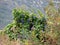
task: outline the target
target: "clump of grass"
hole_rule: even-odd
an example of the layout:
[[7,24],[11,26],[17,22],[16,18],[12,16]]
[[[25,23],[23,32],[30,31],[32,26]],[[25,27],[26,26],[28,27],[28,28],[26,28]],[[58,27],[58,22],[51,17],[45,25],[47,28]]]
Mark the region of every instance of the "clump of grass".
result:
[[[13,40],[19,39],[24,42],[27,43],[23,40],[30,40],[34,42],[37,42],[39,44],[38,42],[41,42],[43,39],[43,34],[40,32],[43,31],[44,33],[45,29],[46,21],[43,14],[39,11],[38,10],[39,16],[38,18],[37,14],[31,13],[33,12],[29,13],[28,11],[20,9],[15,9],[11,12],[13,12],[13,17],[14,15],[13,22],[5,27],[5,32],[9,37],[11,40],[15,39]],[[36,43],[34,44],[35,45],[36,45]],[[41,36],[41,34],[42,34],[42,35]]]

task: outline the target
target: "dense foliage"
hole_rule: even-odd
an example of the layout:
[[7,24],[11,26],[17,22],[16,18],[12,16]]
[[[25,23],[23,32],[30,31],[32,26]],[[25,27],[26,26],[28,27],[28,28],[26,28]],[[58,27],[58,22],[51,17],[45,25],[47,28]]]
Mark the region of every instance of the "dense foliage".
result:
[[28,40],[26,39],[30,40],[30,39],[34,41],[39,41],[43,40],[43,35],[39,35],[43,33],[40,32],[43,31],[44,33],[45,29],[46,21],[43,14],[39,11],[37,12],[40,14],[39,17],[35,14],[31,12],[30,14],[28,11],[27,11],[20,9],[15,9],[11,12],[13,12],[13,17],[14,15],[13,22],[11,24],[7,25],[5,29],[5,33],[11,38],[9,39],[18,39],[18,38],[22,40]]
[[[47,20],[45,20],[45,18],[43,14],[38,10],[38,12],[37,10],[38,14],[36,14],[32,12],[30,12],[26,10],[19,9],[15,9],[11,12],[13,12],[13,22],[12,23],[7,25],[5,28],[5,35],[6,33],[11,40],[13,39],[17,41],[17,39],[21,39],[19,40],[23,42],[21,43],[26,43],[22,45],[60,45],[60,29],[59,31],[60,27],[60,20],[59,22],[60,18],[60,12],[59,14],[60,10],[60,9],[59,7],[57,11],[56,8],[54,6],[53,2],[50,2],[48,6],[46,8],[45,6],[45,11],[47,15],[46,14],[47,18],[46,16]],[[47,22],[47,27],[46,25]]]

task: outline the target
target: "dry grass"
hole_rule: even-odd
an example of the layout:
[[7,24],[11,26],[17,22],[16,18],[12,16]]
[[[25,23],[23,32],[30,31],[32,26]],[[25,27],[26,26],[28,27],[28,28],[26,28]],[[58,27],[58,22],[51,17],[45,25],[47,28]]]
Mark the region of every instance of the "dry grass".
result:
[[[9,40],[8,36],[3,33],[3,31],[0,31],[0,45],[20,45],[20,42],[17,40],[16,42],[15,40],[11,41]],[[2,33],[1,34],[1,32],[2,32]]]
[[[14,40],[10,41],[8,36],[5,34],[4,35],[4,31],[0,31],[0,45],[40,45],[39,41],[38,43],[31,40],[25,40],[25,43],[21,43],[21,41],[19,40]],[[45,32],[46,39],[43,40],[45,41],[44,44],[40,44],[43,45],[58,45],[57,42],[57,38],[58,40],[57,36],[54,36],[57,34],[50,32],[46,33]],[[2,33],[1,34],[1,32],[2,32]]]

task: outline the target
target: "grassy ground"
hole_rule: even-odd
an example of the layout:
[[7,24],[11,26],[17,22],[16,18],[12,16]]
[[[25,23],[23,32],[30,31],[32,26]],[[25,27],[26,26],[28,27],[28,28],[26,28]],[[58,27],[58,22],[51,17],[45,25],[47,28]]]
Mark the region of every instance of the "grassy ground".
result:
[[[25,43],[25,44],[20,43],[20,41],[18,40],[14,40],[10,41],[8,36],[5,34],[3,33],[5,32],[0,30],[0,45],[34,45],[32,41],[31,40],[27,40]],[[46,42],[45,41],[43,45],[60,45],[58,44],[57,44],[59,39],[58,38],[55,34],[56,33],[49,32],[44,35],[48,38],[45,40]],[[38,44],[37,43],[37,45],[38,45]]]
[[34,45],[32,41],[28,40],[24,43],[22,43],[19,39],[15,40],[10,40],[8,36],[4,33],[4,29],[3,32],[1,29],[0,32],[0,45]]
[[17,39],[17,41],[14,41],[16,40],[10,41],[7,35],[3,33],[5,32],[0,30],[0,45],[20,45],[20,43]]

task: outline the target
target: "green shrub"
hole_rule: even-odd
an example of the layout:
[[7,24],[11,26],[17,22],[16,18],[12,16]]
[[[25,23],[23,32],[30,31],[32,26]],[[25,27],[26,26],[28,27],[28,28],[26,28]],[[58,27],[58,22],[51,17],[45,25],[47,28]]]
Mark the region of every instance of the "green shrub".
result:
[[16,39],[20,38],[22,40],[27,39],[36,40],[40,40],[39,34],[40,36],[40,31],[44,31],[45,29],[46,21],[43,14],[39,11],[38,10],[39,16],[38,18],[37,14],[31,13],[33,12],[29,13],[28,11],[20,9],[15,9],[11,12],[13,12],[13,17],[14,15],[12,24],[8,24],[10,25],[6,26],[5,31],[6,29],[5,33],[11,38],[9,39]]

